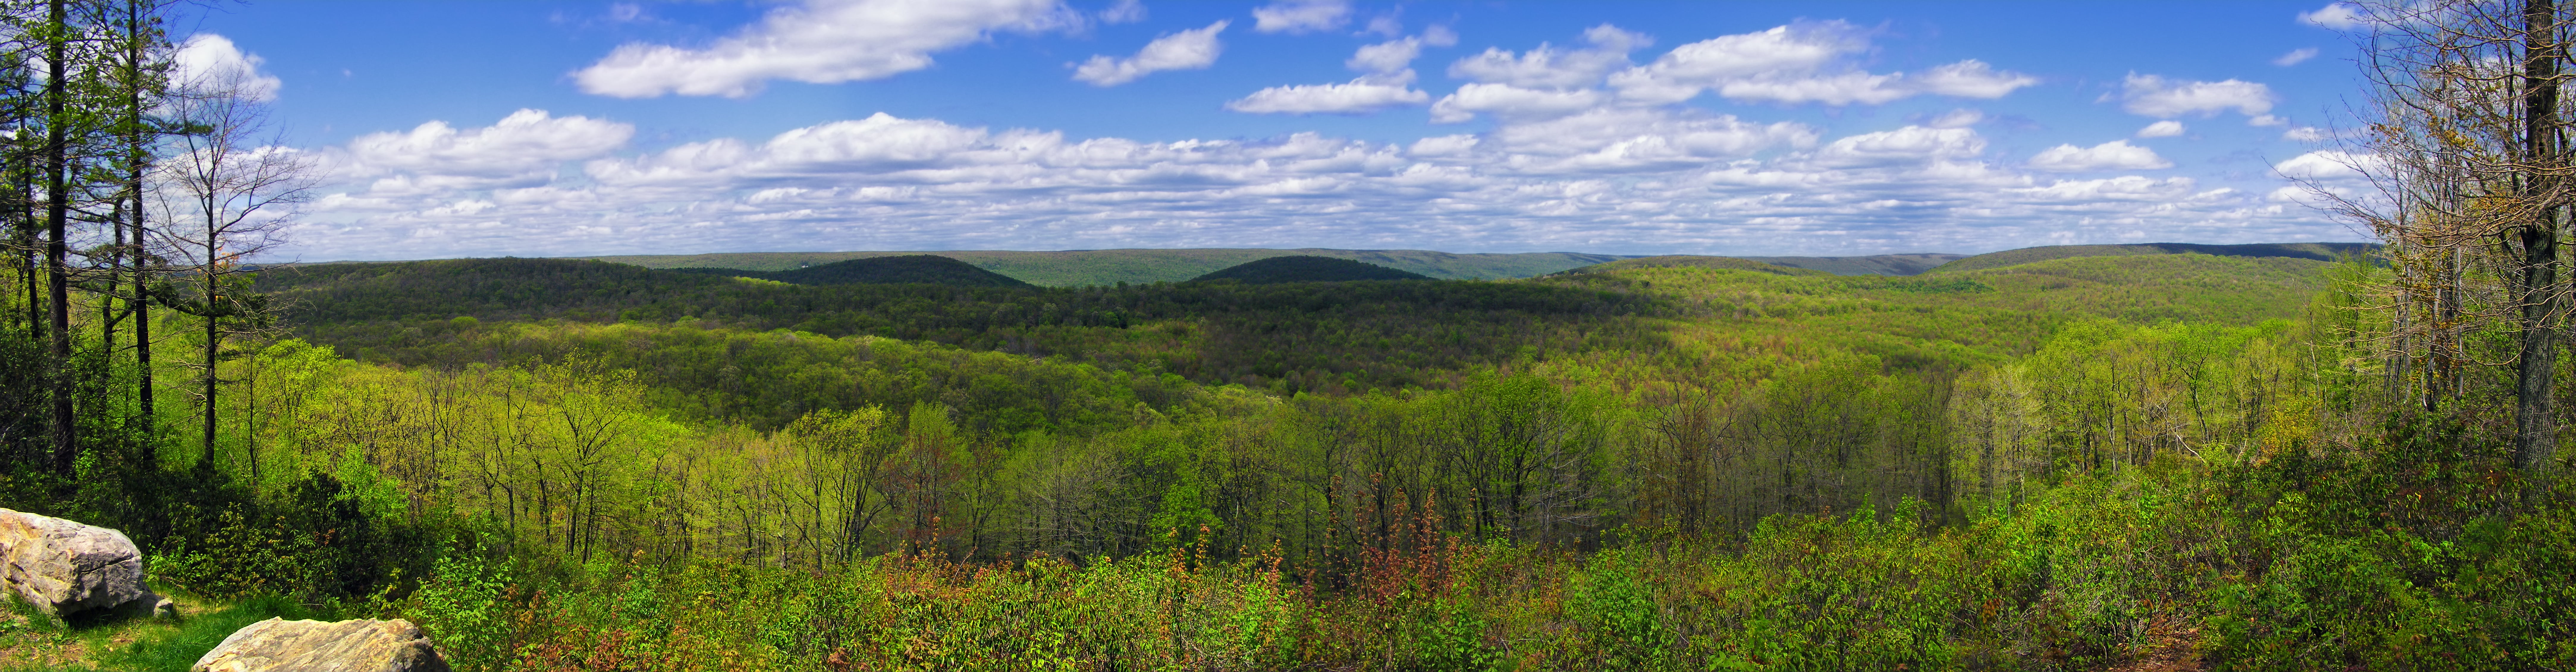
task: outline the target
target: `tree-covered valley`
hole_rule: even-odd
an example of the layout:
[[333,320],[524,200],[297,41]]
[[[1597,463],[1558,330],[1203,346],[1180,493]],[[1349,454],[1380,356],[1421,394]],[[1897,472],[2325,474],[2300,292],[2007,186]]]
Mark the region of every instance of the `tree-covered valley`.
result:
[[[0,471],[0,671],[349,669],[259,649],[308,632],[327,649],[393,639],[411,670],[513,672],[680,670],[2566,670],[2576,661],[2576,498],[2564,484],[2576,361],[2567,356],[2570,117],[2557,106],[2569,12],[2547,1],[2375,3],[2373,96],[2340,182],[2307,184],[2303,202],[2368,231],[2376,243],[2067,245],[1964,254],[1802,257],[1246,249],[731,253],[300,264],[285,234],[360,225],[298,220],[303,208],[468,183],[554,190],[574,159],[529,160],[436,182],[379,164],[382,192],[314,186],[356,156],[283,147],[265,114],[280,85],[237,49],[238,69],[192,69],[168,31],[181,6],[149,0],[0,1]],[[1898,150],[1773,123],[1788,150],[1723,166],[1864,171]],[[1836,79],[2006,93],[2039,79],[1967,60],[1923,71]],[[2044,150],[2026,163],[2065,173],[2166,161],[2125,141]],[[1904,133],[1956,142],[1945,169],[1982,172],[1981,111],[1959,108]],[[580,120],[603,138],[584,179],[610,180],[634,126],[526,109],[512,123]],[[2117,178],[2074,185],[2000,179],[2019,198],[2192,181]],[[1408,63],[1446,25],[1345,64]],[[1358,81],[1430,101],[1411,70],[1385,67]],[[1142,77],[1146,66],[1096,55],[1075,77]],[[1459,134],[1403,152],[1470,157],[1482,140]],[[1640,48],[1645,38],[1601,23],[1586,48]],[[1260,170],[1342,170],[1281,155],[1256,158]],[[1344,163],[1393,175],[1394,146]],[[1112,142],[1084,140],[1082,166],[1109,165]],[[923,200],[883,206],[873,216],[929,217]],[[947,163],[831,160],[855,171]],[[1575,170],[1511,158],[1479,170]],[[1012,130],[1014,152],[1064,137]],[[786,186],[742,200],[825,198]],[[2260,89],[2232,79],[2167,92]],[[2238,202],[2228,187],[2194,192],[2198,203]],[[462,137],[439,121],[406,138]],[[2287,122],[2243,103],[2251,127]],[[911,123],[882,113],[843,130]],[[703,160],[750,146],[709,140]],[[1635,172],[1621,190],[1677,175]],[[1189,153],[1251,145],[1190,141]]]
[[216,442],[199,441],[187,357],[164,363],[153,431],[136,414],[133,367],[98,352],[96,310],[74,311],[94,367],[82,394],[82,456],[69,474],[46,469],[44,431],[21,412],[9,506],[112,524],[151,550],[151,577],[170,591],[240,611],[404,617],[422,624],[459,669],[1259,669],[2106,668],[2173,660],[2228,669],[2322,668],[2452,655],[2506,669],[2565,656],[2556,626],[2571,558],[2563,506],[2522,508],[2489,412],[2405,413],[2367,343],[2389,327],[2365,295],[2389,270],[2353,261],[2168,254],[2072,258],[1918,277],[1832,276],[1769,267],[1632,266],[1514,281],[1215,282],[1072,288],[796,284],[581,261],[487,260],[293,266],[257,274],[278,326],[229,340],[217,363]]

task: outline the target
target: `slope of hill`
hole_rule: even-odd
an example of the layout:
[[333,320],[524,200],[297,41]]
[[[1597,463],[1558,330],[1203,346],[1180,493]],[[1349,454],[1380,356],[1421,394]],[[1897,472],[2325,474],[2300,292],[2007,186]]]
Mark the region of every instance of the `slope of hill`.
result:
[[1247,284],[1270,284],[1300,282],[1330,282],[1372,280],[1427,280],[1433,278],[1420,274],[1352,260],[1318,256],[1286,256],[1261,259],[1212,272],[1195,278],[1190,282],[1231,281]]
[[1746,270],[1782,275],[1828,275],[1824,271],[1778,265],[1738,257],[1684,255],[1665,255],[1618,260],[1564,271],[1560,274],[1583,273],[1596,273],[1639,268],[1670,268],[1683,267]]
[[1988,253],[1959,259],[1925,272],[1930,273],[1947,273],[2005,267],[2055,259],[2082,257],[2178,254],[2198,254],[2239,257],[2278,257],[2330,261],[2341,255],[2363,253],[2376,249],[2376,243],[2309,242],[2303,243],[2212,245],[2181,243],[2161,243],[2102,245],[2043,246]]
[[805,285],[888,284],[910,283],[981,287],[1029,287],[1029,283],[948,257],[933,255],[903,255],[854,259],[781,271],[759,271],[738,269],[698,267],[667,269],[677,272],[748,277]]
[[1968,255],[1940,253],[1906,253],[1867,256],[1825,257],[1782,256],[1776,257],[1738,257],[1773,265],[1817,270],[1839,275],[1883,275],[1906,276],[1916,275]]
[[842,252],[778,252],[584,257],[653,268],[711,267],[763,271],[781,271],[853,259],[920,254],[929,254],[961,260],[980,268],[1042,286],[1080,286],[1183,281],[1221,269],[1264,258],[1301,255],[1347,259],[1408,271],[1439,279],[1500,279],[1530,277],[1623,258],[1615,255],[1568,253],[1464,254],[1418,250],[1248,249],[1116,249],[1104,250],[1038,251]]

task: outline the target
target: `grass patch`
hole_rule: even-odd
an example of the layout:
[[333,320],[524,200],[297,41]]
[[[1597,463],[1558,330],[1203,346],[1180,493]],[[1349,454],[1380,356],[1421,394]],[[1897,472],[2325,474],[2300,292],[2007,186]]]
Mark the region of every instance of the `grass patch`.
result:
[[44,617],[12,619],[12,623],[26,623],[25,629],[0,629],[0,646],[34,655],[9,657],[0,669],[9,672],[49,670],[92,672],[186,672],[197,660],[237,630],[267,618],[306,619],[315,614],[289,598],[267,596],[248,599],[203,613],[185,614],[176,619],[162,618],[114,621],[85,626],[64,626],[58,621]]

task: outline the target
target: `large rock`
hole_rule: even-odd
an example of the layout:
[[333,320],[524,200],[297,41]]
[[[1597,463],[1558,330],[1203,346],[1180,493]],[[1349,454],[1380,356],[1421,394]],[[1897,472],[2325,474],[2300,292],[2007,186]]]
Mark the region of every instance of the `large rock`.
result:
[[119,531],[46,516],[0,509],[0,579],[7,588],[46,613],[65,616],[100,610],[122,610],[144,615],[160,611],[167,602],[150,592],[143,582],[142,556],[132,542]]
[[448,672],[450,668],[419,628],[406,620],[292,621],[274,618],[247,626],[227,638],[192,666],[189,672]]

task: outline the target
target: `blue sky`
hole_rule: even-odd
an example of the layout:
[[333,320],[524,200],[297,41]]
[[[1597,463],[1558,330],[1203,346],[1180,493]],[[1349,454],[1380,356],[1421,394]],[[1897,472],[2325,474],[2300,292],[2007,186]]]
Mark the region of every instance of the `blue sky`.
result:
[[224,6],[173,25],[192,67],[248,69],[275,81],[272,102],[283,139],[313,156],[320,197],[306,206],[287,254],[309,260],[802,250],[1087,249],[1122,247],[1305,247],[1772,255],[1973,252],[2064,243],[2357,240],[2360,234],[2309,207],[2284,174],[2332,179],[2338,113],[2361,94],[2341,8],[2312,1],[2183,3],[1181,2],[1110,0],[801,0],[786,2],[268,2]]

